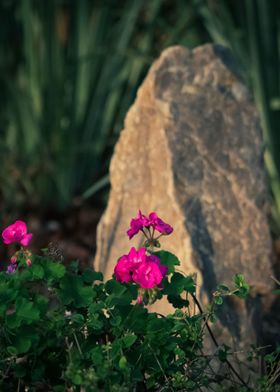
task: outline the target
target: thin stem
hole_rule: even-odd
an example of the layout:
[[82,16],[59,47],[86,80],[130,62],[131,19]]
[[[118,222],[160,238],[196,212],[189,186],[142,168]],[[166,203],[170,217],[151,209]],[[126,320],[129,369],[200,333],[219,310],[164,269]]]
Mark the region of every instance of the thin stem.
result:
[[69,360],[71,364],[72,362],[72,356],[71,352],[72,346],[72,342],[70,345],[69,342],[67,335],[65,339],[66,344],[69,357]]
[[274,277],[272,275],[271,278],[273,281],[279,285],[280,285],[280,281]]
[[78,349],[80,356],[83,356],[83,354],[78,340],[75,332],[73,332],[73,335]]
[[154,236],[155,230],[155,229],[156,228],[152,227],[153,231],[152,229],[151,237],[152,241]]
[[158,237],[154,238],[155,241],[162,237],[163,235],[164,234],[160,234]]
[[[218,349],[219,345],[212,331],[206,318],[203,313],[203,310],[200,304],[195,295],[195,294],[191,293],[192,297],[199,310],[200,313],[203,317],[203,319],[205,322],[206,327],[211,338],[214,344]],[[249,387],[246,382],[245,382],[234,368],[230,362],[226,359],[225,361],[231,370],[241,383],[247,388],[249,388]]]
[[[147,240],[149,241],[150,239],[147,234],[145,230],[143,229],[141,229],[142,232]],[[149,232],[149,234],[150,234],[150,233]]]
[[160,369],[167,384],[167,385],[171,386],[170,387],[172,392],[174,391],[172,387],[172,386],[169,385],[169,383],[170,385],[169,380],[165,373],[163,368],[162,367],[162,366],[157,357],[157,356],[150,345],[149,343],[148,346],[149,346],[154,357]]
[[21,391],[20,390],[20,385],[21,381],[19,378],[17,388],[17,392]]

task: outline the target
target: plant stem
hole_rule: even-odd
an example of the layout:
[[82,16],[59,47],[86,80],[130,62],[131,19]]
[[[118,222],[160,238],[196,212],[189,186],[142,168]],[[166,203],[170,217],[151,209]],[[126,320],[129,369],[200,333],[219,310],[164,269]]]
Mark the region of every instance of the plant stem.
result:
[[73,332],[73,335],[78,349],[80,356],[83,356],[83,353],[82,353],[80,345],[75,332]]
[[159,367],[168,386],[170,386],[170,390],[173,392],[174,392],[173,387],[169,385],[169,383],[170,385],[169,380],[165,373],[163,368],[162,367],[161,363],[159,362],[158,358],[153,349],[150,345],[149,343],[148,345]]
[[[209,334],[213,342],[216,347],[219,347],[219,345],[210,327],[206,317],[203,314],[203,310],[198,300],[195,295],[195,294],[191,293],[192,297],[199,310],[199,311],[202,316]],[[246,382],[245,382],[234,368],[232,364],[226,359],[225,361],[233,373],[243,385],[247,388],[249,388],[249,387]]]

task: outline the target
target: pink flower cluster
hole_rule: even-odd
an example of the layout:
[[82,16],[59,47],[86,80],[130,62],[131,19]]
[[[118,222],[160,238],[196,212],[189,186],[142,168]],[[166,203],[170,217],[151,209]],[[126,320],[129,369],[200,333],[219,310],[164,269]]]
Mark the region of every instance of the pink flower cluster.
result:
[[[121,257],[118,261],[115,267],[114,272],[116,279],[120,282],[126,283],[133,282],[139,285],[141,289],[148,289],[159,288],[162,281],[166,274],[168,269],[167,266],[161,264],[160,260],[157,256],[147,254],[146,248],[141,248],[137,251],[133,246],[128,254]],[[163,235],[167,235],[172,233],[173,229],[170,225],[163,221],[155,212],[151,212],[148,216],[145,215],[139,210],[137,217],[132,219],[130,223],[130,227],[127,232],[128,237],[131,239],[141,231],[145,236],[147,240],[144,246],[149,247],[160,246],[158,239]],[[138,300],[143,302],[143,293],[140,292]],[[161,233],[155,238],[155,231]]]
[[23,246],[28,246],[31,240],[33,235],[31,233],[27,233],[27,227],[26,223],[20,220],[18,220],[12,224],[7,227],[2,233],[2,237],[5,244],[10,244],[14,242],[18,242],[19,243]]
[[138,216],[138,217],[132,219],[130,223],[130,227],[128,231],[127,232],[129,239],[132,239],[139,231],[143,231],[145,227],[149,231],[152,227],[153,231],[156,230],[163,235],[168,235],[172,233],[173,229],[170,225],[166,223],[161,219],[158,216],[155,212],[151,212],[148,216],[143,215],[141,211],[139,209]]
[[168,269],[166,265],[162,265],[158,257],[153,255],[149,256],[146,253],[146,248],[140,248],[138,252],[135,248],[131,248],[128,254],[121,257],[118,262],[116,266],[114,271],[116,278],[119,282],[126,283],[133,282],[139,284],[140,287],[144,289],[151,289],[159,285],[166,274]]
[[[32,240],[33,234],[27,232],[27,226],[25,222],[20,220],[18,220],[3,230],[2,234],[3,242],[6,244],[10,244],[16,242],[20,244],[25,247],[29,245],[30,241]],[[10,261],[10,265],[8,265],[6,273],[11,273],[15,272],[18,266],[17,257],[16,255],[20,253],[26,256],[26,264],[29,268],[32,264],[30,257],[31,253],[27,250],[19,250],[15,255],[11,257]]]
[[153,255],[146,255],[146,248],[140,248],[138,252],[133,246],[129,253],[121,257],[115,267],[114,271],[116,279],[120,282],[124,283],[133,282],[137,284],[144,289],[150,289],[155,287],[159,285],[166,274],[168,269],[167,266],[161,264],[160,260],[157,256]]

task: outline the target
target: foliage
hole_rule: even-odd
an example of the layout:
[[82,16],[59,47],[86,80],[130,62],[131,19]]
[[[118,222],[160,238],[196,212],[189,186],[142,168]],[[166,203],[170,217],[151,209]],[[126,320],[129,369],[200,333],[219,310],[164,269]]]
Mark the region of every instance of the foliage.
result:
[[[28,230],[26,222],[18,220],[4,229],[1,235],[5,244],[20,244],[20,249],[12,256],[7,271],[0,274],[0,389],[7,391],[20,390],[83,391],[193,391],[203,388],[220,390],[220,382],[241,392],[253,390],[236,370],[229,359],[232,354],[230,347],[218,344],[210,326],[210,320],[214,320],[216,307],[223,304],[223,297],[234,296],[244,299],[248,296],[250,288],[241,274],[234,275],[232,290],[223,284],[219,286],[207,311],[204,311],[196,295],[196,284],[193,276],[185,276],[175,270],[180,263],[176,256],[166,251],[153,251],[160,246],[159,239],[172,233],[174,228],[166,223],[154,211],[147,216],[139,212],[137,217],[132,219],[127,234],[129,239],[141,232],[146,237],[145,246],[137,251],[134,247],[117,261],[113,278],[104,283],[102,273],[89,269],[79,272],[77,261],[66,267],[60,262],[52,260],[48,255],[48,249],[43,250],[44,256],[34,256],[27,247],[33,236]],[[262,390],[267,391],[277,382],[280,367],[275,365],[278,354],[272,353],[266,357],[270,367],[270,373],[259,380]],[[145,304],[153,304],[164,296],[173,307],[175,313],[165,316],[155,312],[150,312],[145,308]],[[204,331],[205,327],[217,350],[212,356],[204,354]],[[228,382],[228,371],[232,377]],[[195,305],[198,309],[198,314],[194,310]]]
[[[174,307],[174,313],[166,316],[149,311],[141,304],[136,303],[138,293],[136,284],[118,282],[113,278],[106,283],[102,282],[102,274],[89,269],[82,272],[77,269],[77,263],[73,263],[66,268],[62,263],[52,260],[45,256],[32,256],[32,266],[27,268],[24,257],[18,257],[18,266],[15,273],[0,272],[0,389],[7,391],[23,391],[27,386],[31,390],[41,390],[64,391],[70,387],[75,391],[146,391],[196,391],[203,387],[218,391],[222,382],[234,391],[249,391],[253,389],[244,387],[239,379],[233,374],[230,384],[227,380],[232,352],[228,346],[218,346],[211,356],[203,355],[205,322],[210,329],[207,310],[197,314],[192,312],[190,302],[195,296],[195,283],[192,276],[185,276],[178,272],[172,272],[178,263],[176,257],[166,252],[160,252],[161,263],[169,266],[169,277],[165,277],[163,290],[158,290],[154,301],[165,296]],[[221,285],[214,297],[211,312],[221,303],[215,299],[228,295],[247,296],[249,288],[242,275],[235,275],[233,289]],[[213,373],[213,362],[219,371]],[[266,391],[274,389],[257,389]],[[266,360],[273,361],[271,356]],[[264,377],[261,384],[265,385]]]

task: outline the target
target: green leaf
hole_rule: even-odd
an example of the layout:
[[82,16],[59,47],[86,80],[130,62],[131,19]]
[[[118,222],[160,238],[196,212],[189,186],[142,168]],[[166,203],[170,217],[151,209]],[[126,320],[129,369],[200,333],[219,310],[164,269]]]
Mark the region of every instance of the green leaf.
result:
[[[163,293],[169,295],[180,295],[180,294],[183,290],[183,282],[184,276],[179,273],[175,273],[172,277],[170,281],[170,283],[166,277],[163,281],[163,285],[164,289],[163,288]],[[173,278],[173,282],[177,282],[177,284],[173,284],[172,281]]]
[[187,300],[182,299],[179,295],[168,295],[167,298],[169,302],[170,303],[176,308],[182,309],[180,308],[187,307],[189,305],[189,301]]
[[5,315],[7,307],[5,304],[0,304],[0,317],[3,317]]
[[154,252],[153,253],[153,254],[160,258],[161,264],[165,265],[168,267],[168,271],[167,274],[169,274],[175,271],[175,266],[179,266],[180,264],[179,258],[170,252],[161,250],[162,251]]
[[36,264],[32,264],[32,265],[29,269],[31,273],[32,278],[36,280],[38,279],[38,280],[43,278],[44,276],[44,270],[41,266]]
[[181,294],[184,290],[188,293],[194,293],[196,289],[194,279],[190,276],[185,277],[185,276],[177,272],[175,272],[172,277],[170,283],[166,282],[165,281],[163,293],[166,294],[173,296],[177,296]]
[[151,389],[156,383],[156,381],[155,376],[150,376],[150,377],[146,379],[146,383],[147,389]]
[[197,383],[191,380],[187,380],[186,384],[185,382],[185,388],[186,386],[187,390],[191,391],[193,390],[194,392],[197,386]]
[[82,378],[83,377],[79,374],[77,373],[75,374],[71,377],[72,381],[75,385],[81,385],[83,381]]
[[101,365],[103,362],[104,361],[103,354],[101,346],[96,346],[98,347],[93,348],[90,352],[91,359],[94,365]]
[[169,332],[172,326],[172,322],[169,319],[165,318],[155,317],[155,315],[150,315],[147,325],[147,335],[151,337],[152,336],[154,342],[164,338],[170,338],[170,332]]
[[73,323],[79,325],[83,325],[84,321],[84,316],[81,314],[77,313],[70,315],[70,318],[72,322]]
[[222,305],[223,303],[223,298],[220,296],[214,296],[214,298],[213,299],[215,304],[218,305]]
[[119,316],[113,316],[115,317],[111,317],[110,322],[111,325],[115,327],[120,326],[121,322],[122,322],[122,318]]
[[114,361],[122,352],[122,341],[119,339],[115,339],[112,344],[111,355]]
[[[11,287],[8,282],[1,282],[0,285],[0,303],[5,304],[9,303],[15,299],[18,294],[18,291]],[[11,275],[13,279],[13,274],[12,274],[8,276],[10,277]]]
[[65,274],[66,270],[64,265],[58,262],[46,261],[45,265],[46,275],[48,279],[54,280],[58,280],[62,278]]
[[122,317],[125,318],[125,323],[124,325],[126,329],[132,331],[136,334],[145,334],[146,331],[149,314],[146,308],[142,306],[139,306],[135,305],[137,306],[130,306],[126,308],[125,307],[121,307],[118,309],[125,309],[125,311]]
[[13,346],[7,346],[6,351],[7,349],[7,351],[10,355],[15,356],[17,355],[17,349]]
[[227,293],[231,290],[228,288],[228,286],[222,284],[217,286],[217,290],[223,293]]
[[30,270],[30,268],[26,268],[26,265],[25,260],[23,264],[22,262],[23,271],[22,269],[20,273],[19,272],[17,278],[19,282],[23,285],[27,282],[32,280],[32,274]]
[[[40,382],[44,377],[45,372],[46,368],[45,364],[41,363],[37,363],[35,368],[34,366],[32,370],[32,376],[31,374],[32,380],[32,382]],[[64,392],[63,390],[62,392]],[[53,390],[54,392],[54,389]]]
[[30,324],[33,321],[39,320],[40,318],[39,311],[34,305],[32,302],[27,300],[23,298],[19,298],[16,302],[16,313],[17,317],[20,317],[26,324]]
[[105,287],[106,291],[110,294],[107,298],[105,302],[110,307],[118,305],[126,305],[130,304],[132,300],[136,298],[135,296],[134,298],[135,293],[137,296],[136,292],[129,290],[125,285],[118,282],[114,279],[110,279],[112,280],[107,281],[105,285]]
[[250,290],[250,286],[249,285],[245,280],[244,276],[241,274],[236,274],[234,277],[234,283],[237,290],[234,291],[233,294],[241,298],[246,299],[246,298],[248,295]]
[[38,308],[41,314],[46,312],[48,310],[49,298],[46,297],[42,295],[37,294],[34,300],[34,302]]
[[104,307],[103,303],[93,303],[89,306],[89,310],[88,308],[90,314],[93,314],[98,312],[104,308]]
[[30,348],[32,343],[30,339],[24,336],[18,335],[20,336],[16,336],[13,342],[18,354],[22,354],[28,352]]
[[181,274],[177,272],[175,272],[172,276],[168,289],[166,289],[167,294],[173,295],[177,295],[181,294],[184,290],[185,277]]
[[113,295],[119,296],[123,295],[127,290],[126,285],[119,282],[118,283],[115,279],[111,279],[106,282],[105,287],[106,291],[110,294],[115,294]]
[[92,269],[88,269],[83,272],[82,277],[84,281],[84,282],[88,283],[92,283],[97,280],[102,281],[103,279],[103,274],[100,272],[93,271]]
[[218,357],[221,362],[226,362],[227,358],[230,348],[231,347],[229,347],[225,345],[222,346],[224,347],[219,348],[218,351]]
[[82,277],[78,276],[66,275],[68,276],[64,276],[60,283],[60,289],[58,294],[63,304],[67,305],[72,303],[78,308],[88,306],[94,298],[96,294],[92,287],[86,286],[83,285]]
[[17,364],[14,366],[15,376],[15,377],[21,379],[19,378],[23,378],[26,374],[27,370],[25,365],[21,364]]
[[192,276],[187,276],[186,278],[185,276],[184,285],[184,290],[189,293],[195,293],[196,289],[195,281],[194,280]]
[[10,328],[15,328],[19,327],[22,323],[25,324],[30,324],[34,321],[36,321],[40,319],[40,313],[38,308],[34,306],[33,302],[29,301],[24,298],[18,298],[16,302],[16,308],[14,313],[10,315],[7,316],[7,324],[8,324]]
[[92,330],[99,331],[97,330],[102,330],[102,329],[104,325],[103,321],[100,318],[98,314],[92,314],[89,320],[88,324]]
[[245,287],[249,288],[249,285],[246,283],[245,278],[242,274],[236,274],[234,277],[234,283],[236,288]]
[[134,344],[137,339],[137,336],[134,334],[130,334],[125,336],[122,338],[123,343],[125,348],[128,348]]

